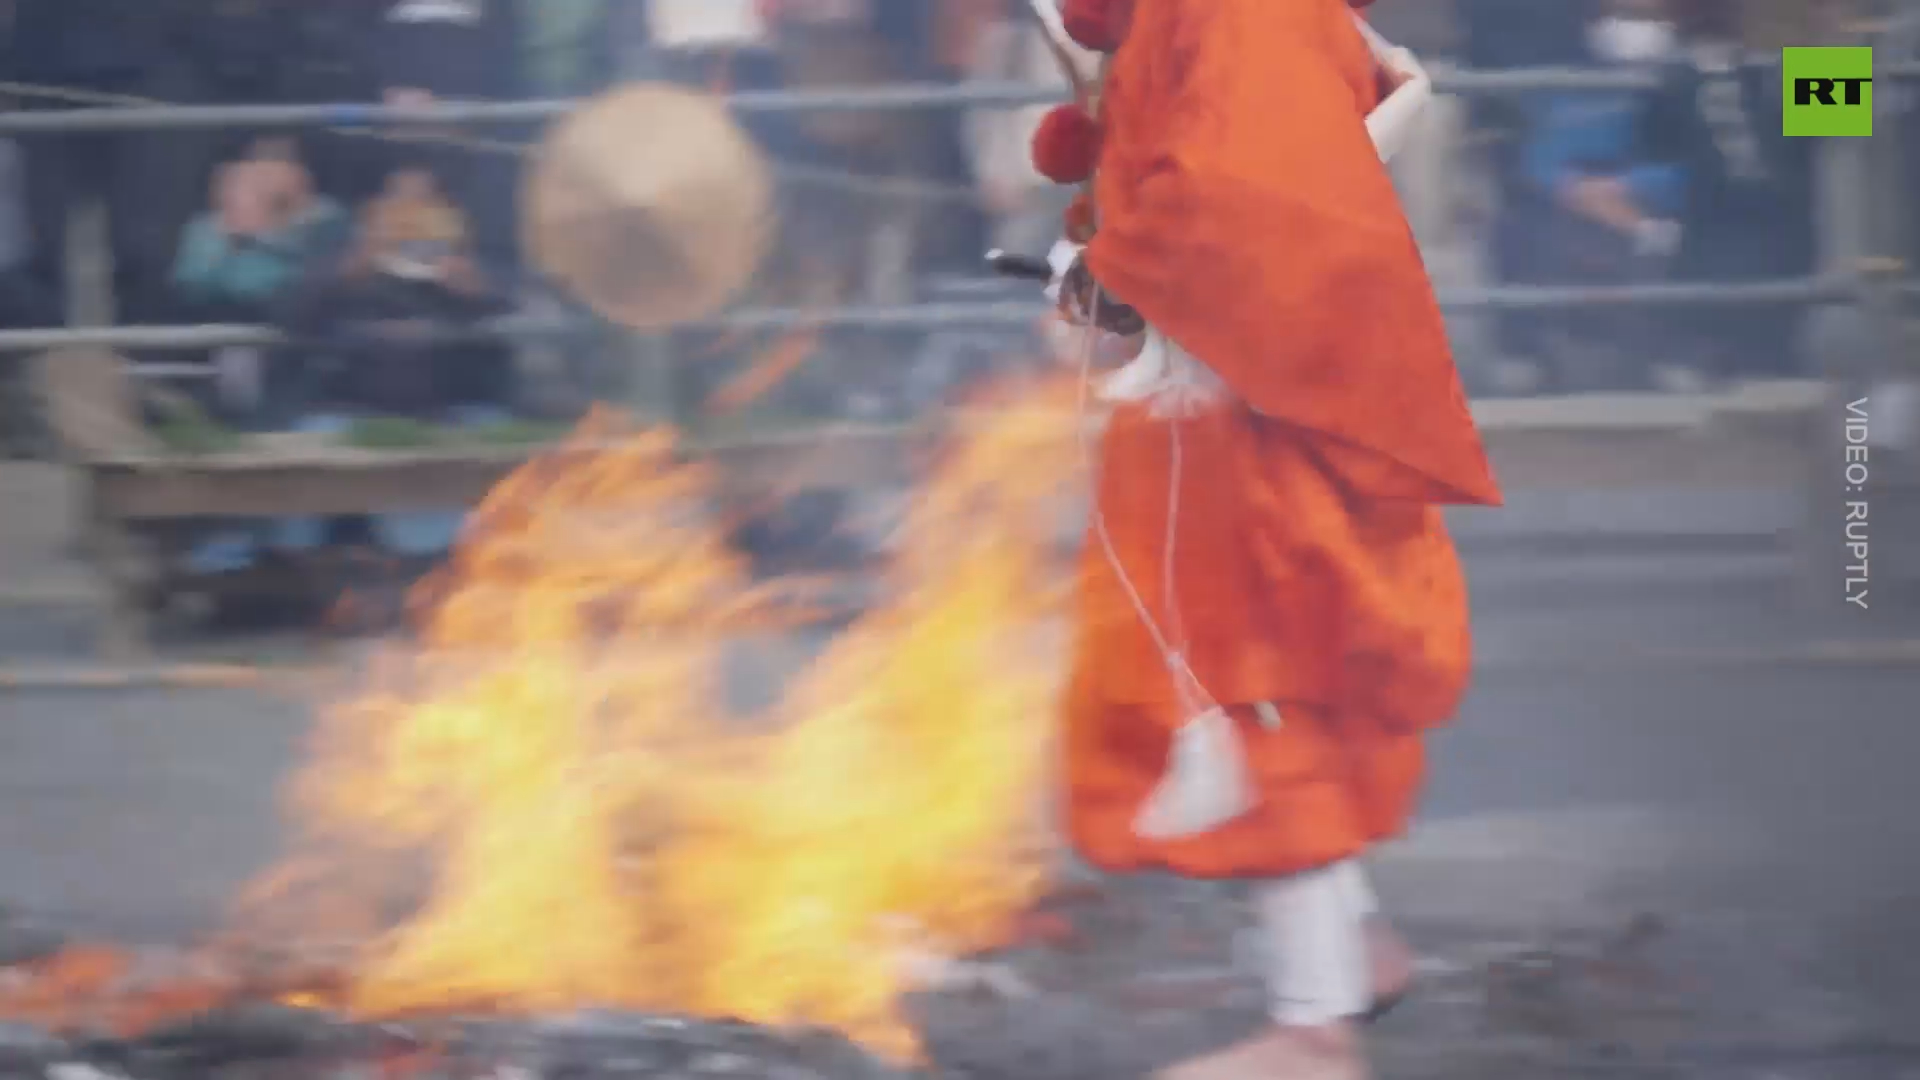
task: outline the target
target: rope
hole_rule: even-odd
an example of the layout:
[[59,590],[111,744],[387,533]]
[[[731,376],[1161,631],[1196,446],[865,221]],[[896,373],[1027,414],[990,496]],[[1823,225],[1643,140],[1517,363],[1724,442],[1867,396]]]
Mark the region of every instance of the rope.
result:
[[[0,80],[0,94],[65,102],[74,104],[110,107],[158,107],[177,106],[181,103],[141,96],[53,85]],[[441,143],[479,151],[519,156],[530,150],[524,144],[437,132],[413,132],[379,131],[353,127],[332,126],[324,129],[331,134],[399,143]]]
[[[1179,416],[1168,419],[1171,459],[1166,533],[1163,549],[1163,596],[1172,630],[1163,629],[1128,574],[1110,533],[1097,491],[1092,501],[1091,518],[1093,530],[1112,571],[1166,664],[1177,705],[1189,719],[1219,706],[1191,667],[1179,615],[1174,571],[1183,464]],[[1098,343],[1101,294],[1096,288],[1080,341],[1076,430],[1084,466],[1090,474],[1098,475],[1089,421],[1094,352]]]
[[[980,205],[983,199],[971,186],[913,178],[890,178],[774,160],[774,171],[785,181],[812,186],[831,187],[869,196],[971,205]],[[523,143],[448,132],[371,130],[363,127],[332,126],[322,129],[336,135],[409,145],[436,144],[502,156],[525,157],[536,148]],[[100,107],[167,107],[180,103],[140,96],[45,84],[0,80],[0,94]]]

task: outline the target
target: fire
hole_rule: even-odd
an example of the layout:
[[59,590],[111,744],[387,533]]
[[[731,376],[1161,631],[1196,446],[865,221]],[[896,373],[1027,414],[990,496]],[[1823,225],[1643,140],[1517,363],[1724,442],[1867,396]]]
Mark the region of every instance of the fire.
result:
[[[299,853],[326,897],[299,925],[310,934],[360,935],[341,1004],[369,1016],[478,1007],[531,1012],[592,1005],[674,1010],[770,1023],[834,1026],[881,1050],[908,1055],[913,1041],[895,1011],[915,953],[961,951],[994,942],[1040,886],[1050,849],[1046,793],[1056,673],[1040,635],[1056,595],[1049,540],[1078,457],[1051,395],[1030,395],[955,447],[914,503],[883,603],[831,642],[765,716],[734,715],[721,692],[728,647],[771,613],[710,520],[704,471],[677,461],[669,434],[631,432],[609,416],[594,417],[564,446],[507,479],[480,506],[448,571],[424,590],[418,639],[381,657],[367,691],[325,714],[292,801],[309,834]],[[288,914],[293,897],[315,895],[295,875],[267,883],[265,911]]]
[[78,945],[28,966],[26,977],[10,985],[0,985],[0,1017],[50,1026],[65,1026],[81,1023],[96,1031],[121,1036],[134,1034],[169,1018],[214,1007],[231,998],[237,989],[230,974],[206,964],[173,965],[144,971],[133,954],[97,945]]

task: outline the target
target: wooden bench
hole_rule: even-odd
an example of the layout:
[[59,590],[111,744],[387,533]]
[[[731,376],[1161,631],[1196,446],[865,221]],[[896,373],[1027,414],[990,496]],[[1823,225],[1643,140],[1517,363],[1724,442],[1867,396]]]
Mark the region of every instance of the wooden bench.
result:
[[[49,418],[71,465],[83,475],[83,540],[109,597],[102,644],[113,655],[139,654],[146,646],[149,617],[167,583],[162,555],[142,538],[155,523],[200,517],[354,514],[383,511],[468,508],[541,448],[486,446],[377,450],[339,445],[304,436],[260,436],[230,450],[190,454],[166,448],[139,421],[144,396],[115,353],[75,348],[44,355],[37,364]],[[1826,403],[1819,384],[1792,382],[1712,397],[1634,394],[1482,402],[1475,406],[1499,475],[1509,490],[1680,487],[1720,488],[1794,483],[1805,471],[1811,421]],[[928,452],[954,433],[987,420],[964,409],[922,426],[840,424],[737,437],[688,440],[687,455],[716,464],[717,506],[738,507],[765,501],[769,493],[825,488],[855,491],[906,490]]]

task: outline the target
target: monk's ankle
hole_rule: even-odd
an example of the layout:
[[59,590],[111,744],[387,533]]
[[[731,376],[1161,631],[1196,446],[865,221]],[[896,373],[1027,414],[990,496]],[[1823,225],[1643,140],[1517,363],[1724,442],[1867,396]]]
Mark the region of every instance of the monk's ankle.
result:
[[1268,1038],[1291,1042],[1329,1056],[1341,1056],[1359,1053],[1362,1047],[1360,1028],[1351,1021],[1341,1020],[1319,1024],[1292,1024],[1277,1022],[1269,1029]]
[[1408,942],[1383,917],[1375,916],[1368,919],[1365,927],[1372,989],[1376,1001],[1395,998],[1407,991],[1416,973],[1417,957]]

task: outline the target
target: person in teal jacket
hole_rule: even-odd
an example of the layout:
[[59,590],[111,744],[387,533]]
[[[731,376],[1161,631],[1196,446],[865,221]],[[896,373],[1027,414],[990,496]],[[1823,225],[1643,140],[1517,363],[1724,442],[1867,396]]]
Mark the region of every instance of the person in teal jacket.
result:
[[326,250],[349,225],[346,213],[336,202],[312,191],[311,180],[289,146],[277,140],[261,140],[243,160],[223,166],[215,178],[213,207],[192,219],[184,230],[170,276],[177,299],[195,315],[219,318],[258,311],[300,278],[315,253]]

